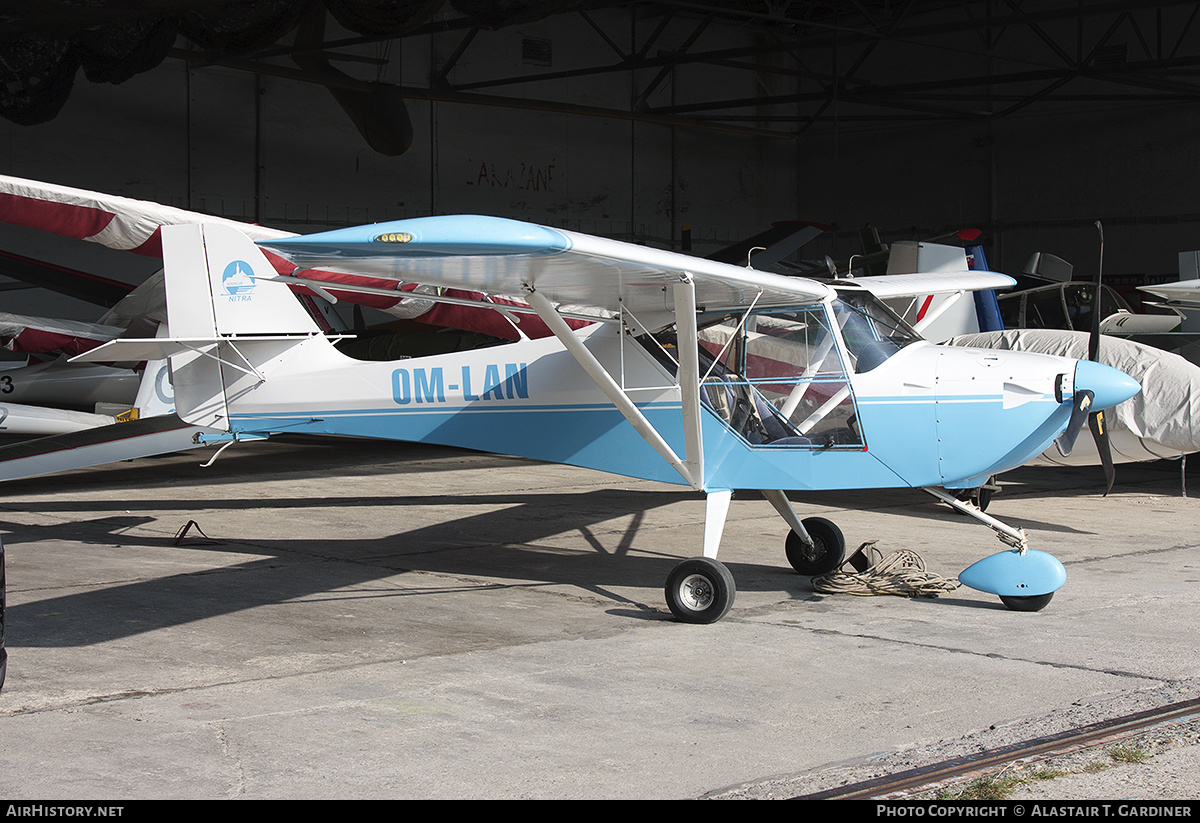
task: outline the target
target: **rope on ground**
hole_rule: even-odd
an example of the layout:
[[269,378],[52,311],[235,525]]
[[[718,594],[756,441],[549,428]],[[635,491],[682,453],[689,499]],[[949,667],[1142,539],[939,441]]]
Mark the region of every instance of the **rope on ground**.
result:
[[944,592],[951,591],[959,587],[959,582],[927,572],[922,557],[909,550],[897,550],[885,555],[874,547],[875,541],[864,542],[837,570],[812,578],[814,589],[819,592],[865,596],[882,595],[893,595],[909,597],[935,597]]

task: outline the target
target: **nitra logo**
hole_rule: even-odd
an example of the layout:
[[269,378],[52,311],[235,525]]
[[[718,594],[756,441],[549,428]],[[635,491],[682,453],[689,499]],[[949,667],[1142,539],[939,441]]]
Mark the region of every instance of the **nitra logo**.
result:
[[227,265],[222,274],[222,288],[232,301],[248,301],[256,284],[252,276],[252,267],[244,261],[234,260]]

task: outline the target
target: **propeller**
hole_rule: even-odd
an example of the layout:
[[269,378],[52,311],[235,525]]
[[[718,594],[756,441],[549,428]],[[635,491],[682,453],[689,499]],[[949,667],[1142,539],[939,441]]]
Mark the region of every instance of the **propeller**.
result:
[[1074,393],[1072,413],[1067,427],[1055,442],[1060,454],[1065,457],[1072,452],[1075,442],[1084,424],[1089,418],[1089,411],[1094,399],[1094,392],[1087,390],[1081,390]]
[[[1108,431],[1103,410],[1091,411],[1095,395],[1091,390],[1081,389],[1073,392],[1074,401],[1071,417],[1066,429],[1055,442],[1059,451],[1064,457],[1070,454],[1086,420],[1097,448],[1106,480],[1105,497],[1111,491],[1115,478],[1115,474]],[[1097,272],[1091,312],[1091,325],[1088,348],[1088,361],[1097,362],[1099,350],[1101,316],[1101,285],[1103,261],[1103,229],[1100,221],[1095,221],[1100,240],[1100,266]]]

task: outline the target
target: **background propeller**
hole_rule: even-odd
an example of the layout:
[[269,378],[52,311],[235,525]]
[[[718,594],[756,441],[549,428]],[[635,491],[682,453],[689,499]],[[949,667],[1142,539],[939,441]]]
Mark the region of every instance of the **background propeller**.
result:
[[[1115,471],[1112,458],[1108,429],[1103,410],[1091,411],[1094,394],[1091,390],[1076,388],[1071,418],[1065,431],[1056,441],[1057,448],[1064,457],[1070,454],[1085,420],[1091,432],[1105,474],[1106,486],[1105,497],[1110,492],[1115,480]],[[1091,325],[1088,349],[1088,360],[1098,362],[1101,320],[1101,290],[1104,244],[1102,223],[1096,220],[1100,241],[1100,263],[1097,271],[1091,309]]]

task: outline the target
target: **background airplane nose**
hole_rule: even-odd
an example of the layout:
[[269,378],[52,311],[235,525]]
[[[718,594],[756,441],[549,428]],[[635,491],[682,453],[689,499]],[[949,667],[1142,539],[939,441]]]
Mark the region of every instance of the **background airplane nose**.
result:
[[1141,390],[1140,384],[1127,374],[1109,366],[1089,360],[1079,360],[1076,365],[1074,384],[1076,391],[1089,390],[1094,394],[1092,409],[1097,410],[1110,408],[1138,394]]

